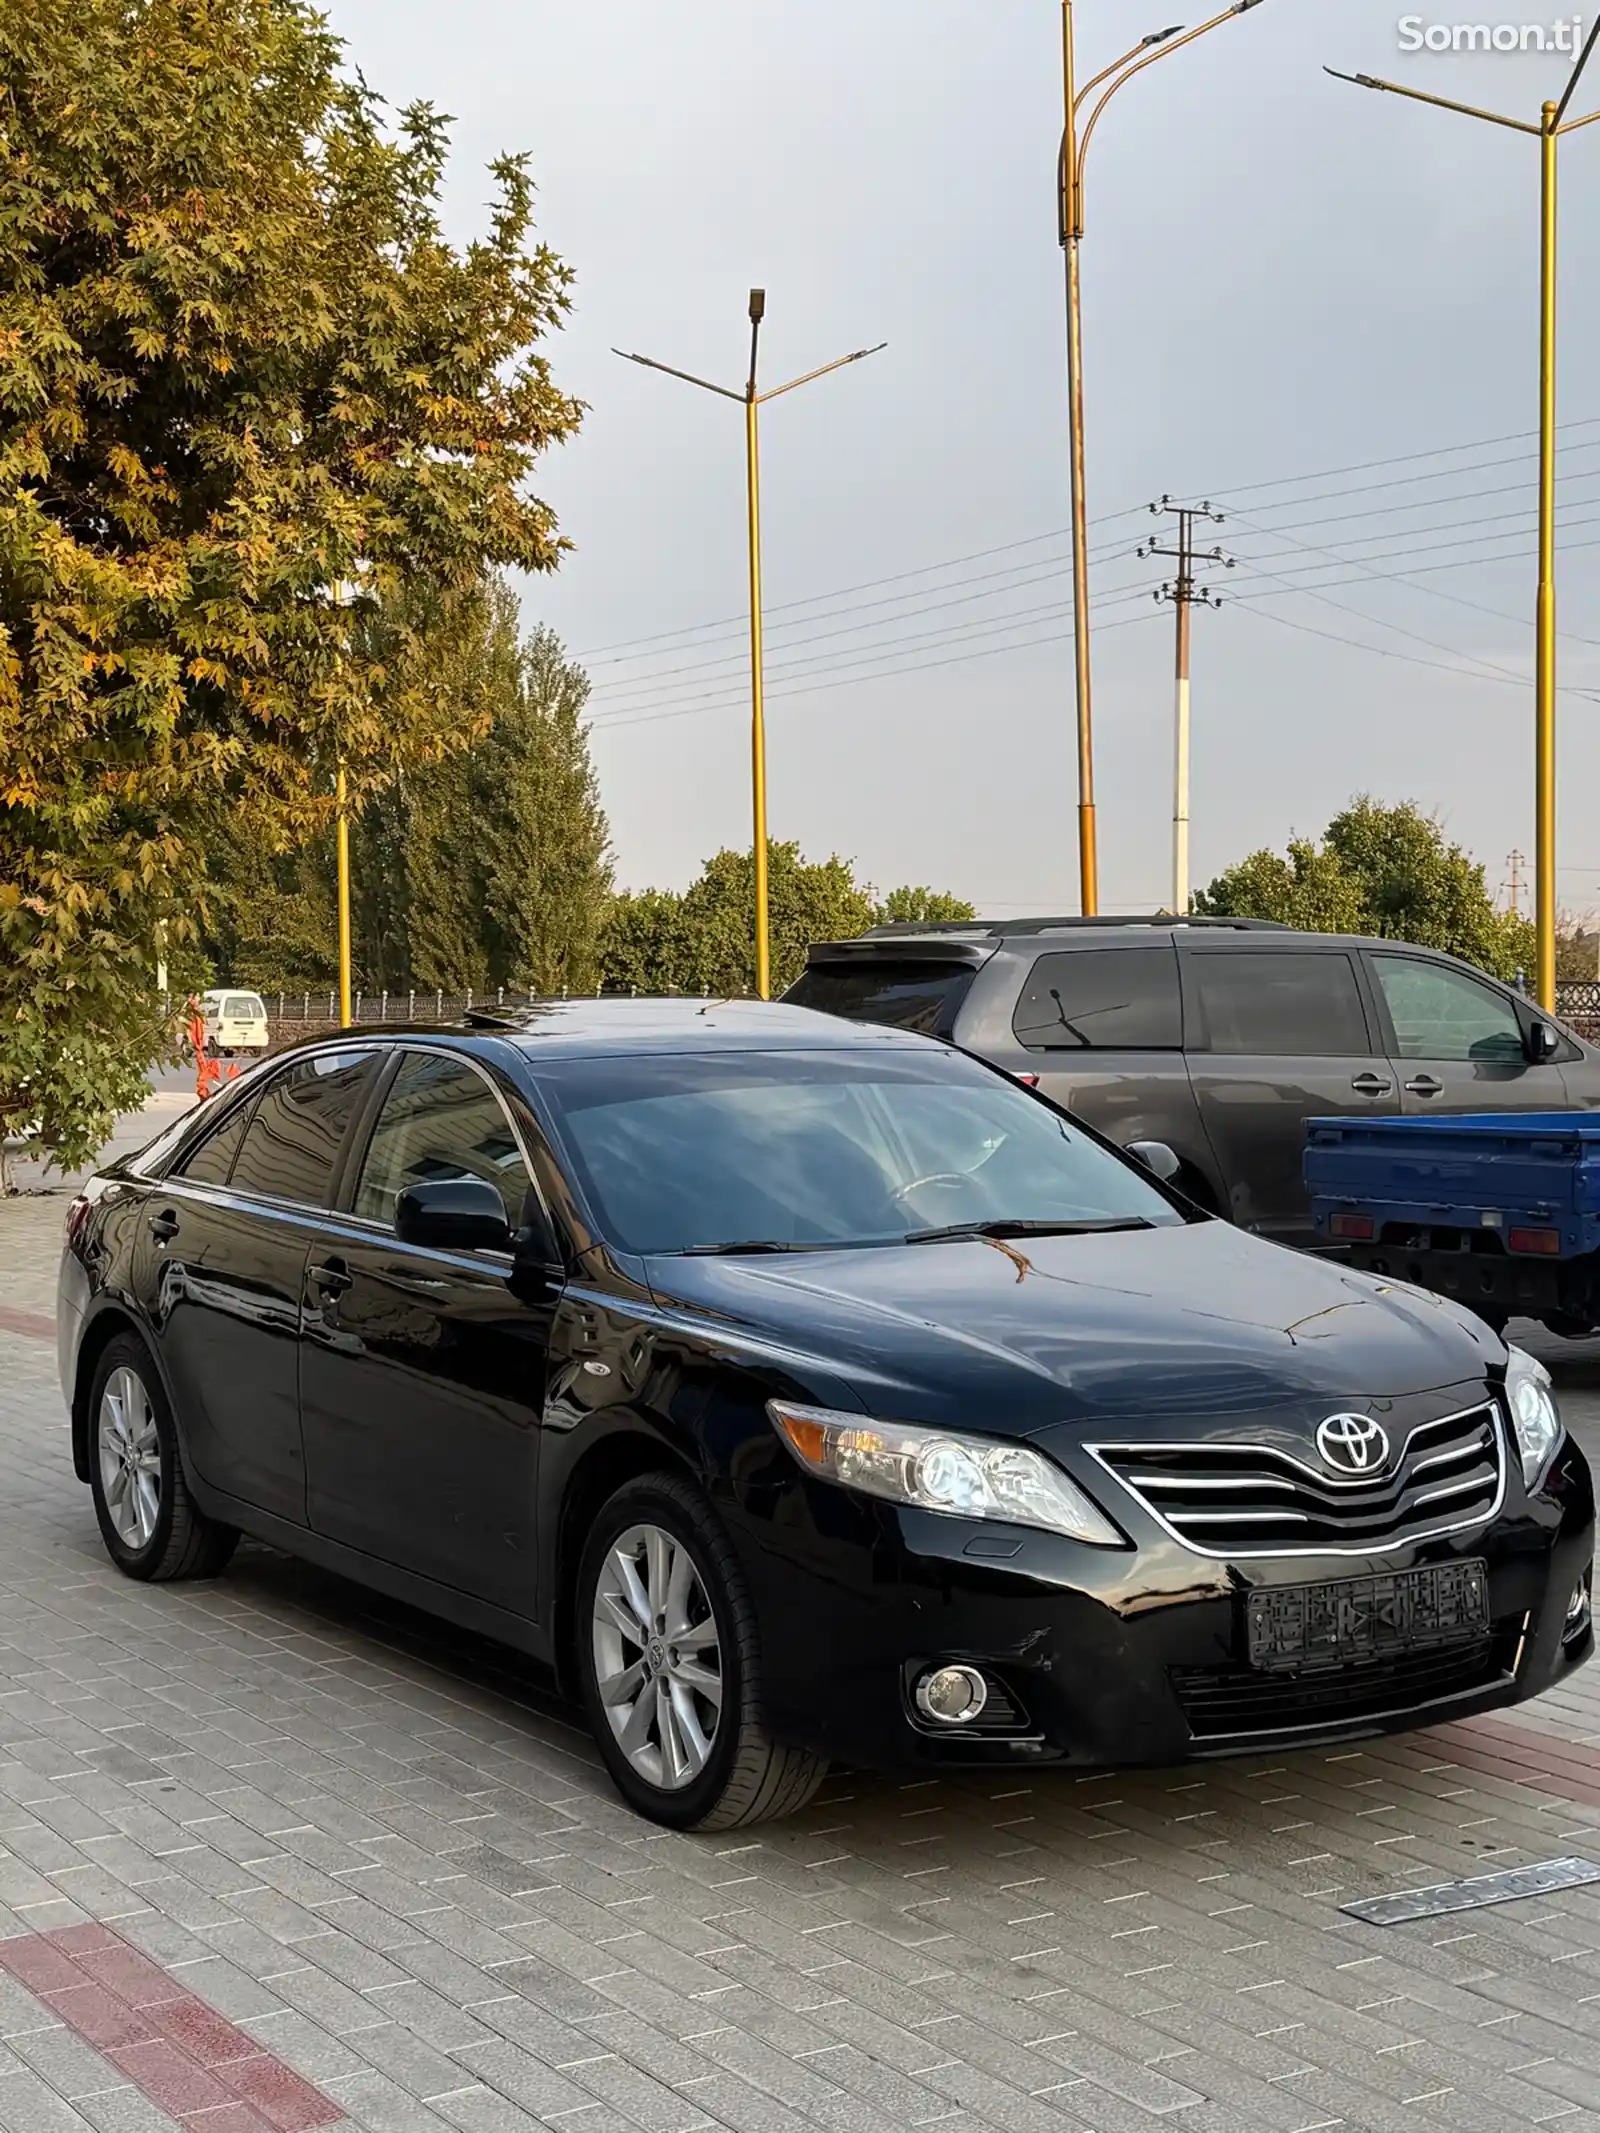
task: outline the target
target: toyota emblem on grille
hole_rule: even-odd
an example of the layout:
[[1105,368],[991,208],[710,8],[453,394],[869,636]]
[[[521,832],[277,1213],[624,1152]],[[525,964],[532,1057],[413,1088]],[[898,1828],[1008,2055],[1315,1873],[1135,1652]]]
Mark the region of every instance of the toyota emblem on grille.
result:
[[1329,1467],[1347,1474],[1364,1474],[1381,1470],[1388,1462],[1390,1451],[1389,1435],[1380,1423],[1368,1417],[1352,1413],[1328,1416],[1315,1431],[1318,1452]]

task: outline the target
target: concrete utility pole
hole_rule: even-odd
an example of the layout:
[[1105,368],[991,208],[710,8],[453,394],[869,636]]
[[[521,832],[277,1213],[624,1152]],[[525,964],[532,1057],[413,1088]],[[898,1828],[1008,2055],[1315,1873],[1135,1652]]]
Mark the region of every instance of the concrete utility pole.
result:
[[1140,547],[1137,555],[1167,557],[1177,562],[1177,576],[1154,593],[1157,601],[1171,601],[1176,614],[1175,723],[1172,910],[1176,916],[1187,913],[1190,902],[1189,828],[1190,816],[1191,611],[1194,605],[1221,607],[1221,598],[1194,583],[1195,562],[1234,567],[1234,560],[1216,547],[1197,557],[1194,546],[1194,529],[1197,519],[1221,525],[1225,519],[1205,502],[1197,506],[1176,505],[1167,495],[1149,508],[1153,514],[1175,514],[1179,530],[1176,549],[1152,542]]

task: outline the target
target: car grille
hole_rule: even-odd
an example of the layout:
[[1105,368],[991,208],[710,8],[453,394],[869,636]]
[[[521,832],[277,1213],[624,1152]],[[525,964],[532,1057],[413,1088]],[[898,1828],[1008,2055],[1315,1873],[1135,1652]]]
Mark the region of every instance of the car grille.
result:
[[1230,1557],[1314,1553],[1363,1554],[1409,1544],[1483,1522],[1497,1513],[1504,1489],[1504,1439],[1493,1404],[1414,1427],[1397,1461],[1383,1474],[1350,1478],[1322,1471],[1276,1448],[1246,1444],[1094,1446],[1094,1454],[1168,1531],[1201,1554]]
[[1523,1625],[1518,1622],[1460,1645],[1390,1655],[1290,1673],[1261,1672],[1242,1664],[1219,1669],[1173,1669],[1169,1677],[1192,1735],[1200,1741],[1352,1725],[1391,1713],[1411,1713],[1429,1705],[1511,1681],[1515,1648]]

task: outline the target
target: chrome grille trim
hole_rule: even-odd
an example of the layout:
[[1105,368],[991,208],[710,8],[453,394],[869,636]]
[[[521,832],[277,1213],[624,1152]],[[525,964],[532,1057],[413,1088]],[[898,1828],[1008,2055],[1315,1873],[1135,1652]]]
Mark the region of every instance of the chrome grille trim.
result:
[[[1278,1447],[1248,1443],[1097,1442],[1084,1446],[1096,1463],[1172,1539],[1192,1553],[1212,1559],[1371,1556],[1480,1528],[1498,1516],[1505,1499],[1508,1471],[1506,1424],[1495,1399],[1412,1427],[1398,1455],[1381,1475],[1348,1477],[1321,1471]],[[1231,1490],[1235,1505],[1229,1509],[1184,1508],[1169,1498]],[[1318,1525],[1347,1528],[1346,1536],[1314,1541],[1288,1529]],[[1202,1467],[1218,1462],[1251,1466],[1231,1476],[1202,1471],[1184,1478],[1183,1462]],[[1278,1508],[1262,1508],[1262,1490],[1299,1498]],[[1440,1470],[1465,1462],[1480,1470],[1452,1482]],[[1455,1431],[1457,1441],[1412,1457],[1443,1431]],[[1147,1474],[1128,1462],[1160,1457],[1167,1470]],[[1282,1537],[1271,1541],[1248,1529],[1263,1526],[1283,1528]],[[1426,1473],[1438,1474],[1438,1486],[1422,1491],[1416,1486]],[[1348,1530],[1369,1519],[1378,1522],[1366,1532]],[[1476,1496],[1478,1501],[1462,1508],[1458,1499]],[[1212,1528],[1232,1529],[1230,1542]]]

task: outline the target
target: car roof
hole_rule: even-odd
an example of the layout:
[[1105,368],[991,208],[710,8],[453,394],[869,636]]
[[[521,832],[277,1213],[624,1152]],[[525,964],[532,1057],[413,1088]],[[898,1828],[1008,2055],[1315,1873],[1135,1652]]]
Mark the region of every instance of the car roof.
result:
[[828,1014],[775,1001],[657,997],[600,997],[537,1001],[527,1006],[483,1011],[462,1024],[375,1025],[328,1033],[317,1042],[381,1039],[445,1039],[472,1049],[507,1046],[535,1066],[544,1059],[656,1054],[665,1055],[729,1051],[836,1051],[924,1046],[936,1040],[883,1026],[845,1021]]
[[814,944],[807,953],[809,968],[835,963],[936,959],[981,964],[1002,948],[1066,950],[1161,943],[1185,934],[1196,945],[1207,942],[1266,953],[1304,946],[1401,950],[1459,962],[1443,950],[1398,939],[1292,928],[1273,920],[1156,916],[1107,916],[885,924],[850,939]]

